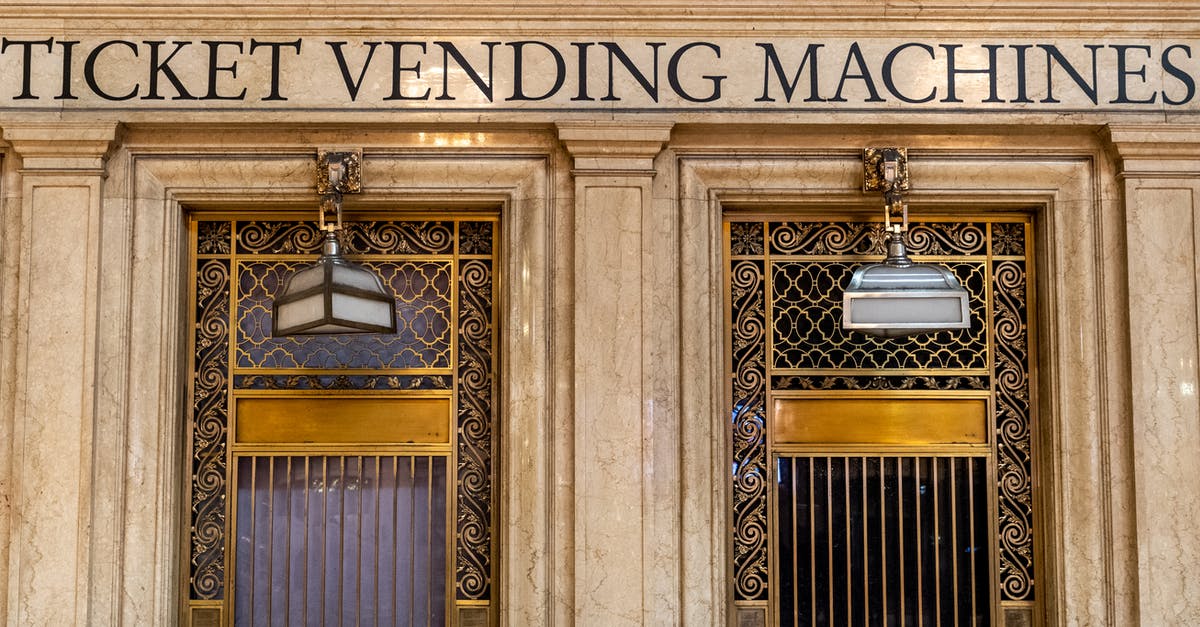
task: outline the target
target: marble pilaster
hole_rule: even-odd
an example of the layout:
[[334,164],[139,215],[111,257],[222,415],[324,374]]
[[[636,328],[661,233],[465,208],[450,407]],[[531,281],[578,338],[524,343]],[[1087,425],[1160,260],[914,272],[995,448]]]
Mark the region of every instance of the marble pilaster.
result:
[[678,282],[676,268],[677,219],[651,198],[656,156],[670,136],[670,124],[559,123],[559,136],[574,159],[575,202],[574,223],[574,308],[575,612],[578,625],[664,625],[678,622],[679,467],[678,354]]
[[1197,253],[1200,248],[1200,126],[1149,127],[1113,126],[1108,132],[1120,158],[1119,176],[1123,179],[1128,257],[1133,462],[1136,485],[1139,617],[1142,625],[1200,624],[1200,584],[1193,575],[1200,569],[1200,540],[1193,531],[1200,516],[1200,459],[1200,345],[1200,313],[1197,309],[1200,281]]
[[18,266],[11,472],[12,523],[9,532],[7,611],[10,625],[60,625],[93,623],[89,572],[94,555],[91,538],[95,504],[92,491],[97,371],[106,366],[97,362],[97,286],[99,281],[101,212],[105,156],[116,132],[116,123],[49,123],[5,125],[2,133],[22,162],[19,176],[21,225]]

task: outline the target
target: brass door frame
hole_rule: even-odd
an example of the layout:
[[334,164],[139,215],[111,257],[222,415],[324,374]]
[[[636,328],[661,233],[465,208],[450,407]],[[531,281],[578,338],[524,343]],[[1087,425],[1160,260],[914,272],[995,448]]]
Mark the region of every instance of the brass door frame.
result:
[[[224,477],[222,585],[221,600],[192,600],[192,538],[187,523],[192,520],[193,435],[197,394],[195,382],[198,362],[194,358],[188,370],[186,437],[183,480],[184,529],[181,535],[181,597],[186,621],[215,619],[219,625],[232,625],[236,571],[236,505],[237,457],[244,455],[258,456],[317,455],[443,455],[447,461],[446,624],[457,625],[467,614],[482,611],[491,623],[499,613],[495,593],[498,571],[496,534],[499,505],[495,478],[499,472],[497,450],[497,375],[499,371],[498,294],[502,294],[503,242],[499,210],[469,210],[461,211],[414,212],[405,210],[347,215],[348,221],[425,222],[448,221],[455,223],[449,246],[453,254],[396,253],[371,255],[371,260],[404,262],[443,261],[449,264],[449,367],[440,368],[348,368],[328,370],[301,368],[239,368],[236,353],[236,271],[240,256],[234,249],[227,250],[228,268],[226,355]],[[459,385],[460,293],[463,266],[477,259],[487,259],[490,292],[486,323],[491,361],[485,365],[491,407],[488,448],[489,477],[486,481],[489,503],[487,562],[489,569],[484,575],[487,599],[459,598],[458,564],[459,448],[455,435],[459,430],[461,389]],[[299,443],[295,442],[241,443],[235,442],[238,398],[277,399],[395,398],[399,396],[417,399],[449,399],[451,407],[447,443],[363,442]],[[332,374],[396,379],[411,383],[417,378],[441,377],[450,381],[449,387],[412,392],[405,389],[315,390],[284,389],[270,383],[266,389],[234,389],[236,376],[260,376],[268,380]],[[197,312],[200,262],[207,257],[199,248],[198,222],[256,223],[266,221],[299,222],[311,220],[311,213],[288,210],[255,211],[252,215],[230,210],[195,210],[187,213],[188,251],[188,329],[198,329]],[[459,234],[460,223],[490,223],[488,252],[482,255],[459,251],[466,233]],[[312,262],[316,255],[303,252],[265,254],[270,261]],[[188,345],[194,345],[196,335],[189,334]],[[236,244],[236,233],[229,233],[229,240]]]
[[[997,211],[968,215],[954,212],[922,214],[920,222],[987,222],[986,255],[975,257],[985,269],[987,368],[971,372],[985,375],[989,381],[987,395],[989,417],[997,418],[994,285],[995,264],[1009,257],[995,254],[991,243],[992,223],[1023,223],[1023,253],[1019,256],[1024,272],[1025,392],[1028,396],[1027,417],[1028,475],[1030,491],[1040,469],[1038,461],[1037,387],[1037,279],[1035,273],[1037,231],[1033,211]],[[732,222],[810,222],[873,221],[874,215],[851,211],[821,213],[811,208],[758,211],[751,209],[726,209],[722,215],[722,254],[724,329],[725,412],[733,407],[734,389],[733,303],[731,270],[738,256],[732,254]],[[1036,595],[1033,601],[1002,601],[1000,587],[999,510],[998,489],[988,490],[989,512],[993,522],[989,530],[992,541],[991,555],[993,624],[1002,625],[1004,610],[1026,610],[1040,626],[1043,613],[1037,607],[1045,601],[1044,592]],[[775,442],[773,429],[766,427],[766,477],[770,477],[778,456],[798,454],[871,455],[913,450],[902,446],[836,445],[787,445]],[[772,425],[776,397],[809,394],[831,397],[863,395],[863,391],[831,392],[776,392],[770,384],[773,368],[770,316],[764,312],[767,326],[765,415],[766,425]],[[1044,571],[1042,509],[1039,492],[1032,492],[1031,549],[1034,572],[1028,573],[1031,581],[1039,581]],[[768,525],[767,572],[776,573],[779,564],[774,530],[778,529],[777,491],[771,479],[767,493]],[[930,375],[937,374],[961,374],[963,370],[877,370],[810,369],[805,375],[832,377],[848,374]],[[735,583],[731,582],[733,615],[741,608],[763,607],[772,624],[778,620],[779,594],[770,594],[767,602],[738,600]],[[986,450],[989,485],[997,486],[998,466],[995,437]],[[975,455],[983,451],[969,451],[959,446],[932,446],[917,454]],[[770,254],[765,247],[762,252],[765,301],[771,303]],[[734,436],[726,426],[726,468],[736,467]],[[738,575],[736,539],[732,533],[727,538],[730,554],[730,572],[735,579]],[[840,261],[857,262],[878,259],[873,255],[840,255]],[[769,241],[763,234],[764,247]]]

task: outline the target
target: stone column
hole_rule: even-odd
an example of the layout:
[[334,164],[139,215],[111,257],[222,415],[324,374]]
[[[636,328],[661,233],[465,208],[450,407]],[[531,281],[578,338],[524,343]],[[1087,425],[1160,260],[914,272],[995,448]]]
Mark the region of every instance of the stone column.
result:
[[7,623],[11,625],[93,625],[89,596],[89,572],[91,559],[92,479],[96,374],[107,365],[96,363],[100,215],[105,155],[115,137],[116,123],[36,123],[4,124],[3,137],[21,160],[19,210],[21,215],[19,247],[15,252],[19,276],[16,287],[15,370],[4,375],[13,377],[11,438],[8,460],[12,521],[8,538]]
[[1108,130],[1119,155],[1127,228],[1130,327],[1131,331],[1132,446],[1136,488],[1136,525],[1138,560],[1138,606],[1141,625],[1200,625],[1200,539],[1194,531],[1200,518],[1200,372],[1200,310],[1200,162],[1200,126],[1174,126],[1112,127]]
[[575,202],[574,225],[574,458],[575,462],[574,591],[575,620],[579,625],[667,625],[679,622],[679,541],[678,288],[678,228],[675,213],[653,202],[651,191],[656,157],[670,136],[670,124],[600,123],[559,123],[559,136],[574,159]]

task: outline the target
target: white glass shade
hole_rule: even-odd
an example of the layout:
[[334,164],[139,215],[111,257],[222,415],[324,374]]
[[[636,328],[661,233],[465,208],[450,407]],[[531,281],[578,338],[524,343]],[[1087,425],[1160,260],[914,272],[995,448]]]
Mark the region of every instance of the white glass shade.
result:
[[274,301],[273,316],[273,336],[369,333],[396,333],[394,298],[387,292],[378,276],[368,269],[348,262],[339,256],[336,232],[329,232],[327,236],[323,255],[316,264],[300,270],[286,281],[283,288]]
[[968,293],[948,270],[940,266],[927,264],[900,266],[888,264],[875,264],[862,267],[854,273],[844,293],[843,306],[843,327],[880,337],[895,337],[946,330],[969,328]]

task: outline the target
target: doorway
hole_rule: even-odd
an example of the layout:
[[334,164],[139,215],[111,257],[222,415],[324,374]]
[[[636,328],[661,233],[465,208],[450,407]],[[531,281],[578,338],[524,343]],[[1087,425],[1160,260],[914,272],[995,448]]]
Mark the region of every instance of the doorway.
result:
[[252,221],[237,213],[196,212],[190,215],[191,368],[187,437],[183,597],[186,625],[373,624],[487,625],[494,622],[493,586],[495,562],[496,306],[494,292],[499,219],[493,212],[348,216],[343,239],[346,257],[376,272],[396,296],[397,334],[273,337],[270,302],[288,275],[316,260],[322,237],[317,225],[295,214],[255,212]]
[[907,244],[914,260],[944,265],[970,293],[971,328],[887,340],[841,330],[842,290],[857,267],[883,258],[886,236],[882,225],[849,215],[839,218],[729,211],[724,216],[725,291],[731,505],[732,588],[735,611],[748,624],[807,625],[1036,625],[1036,581],[1040,535],[1037,515],[1034,382],[1033,221],[1027,214],[932,215],[910,227]]

